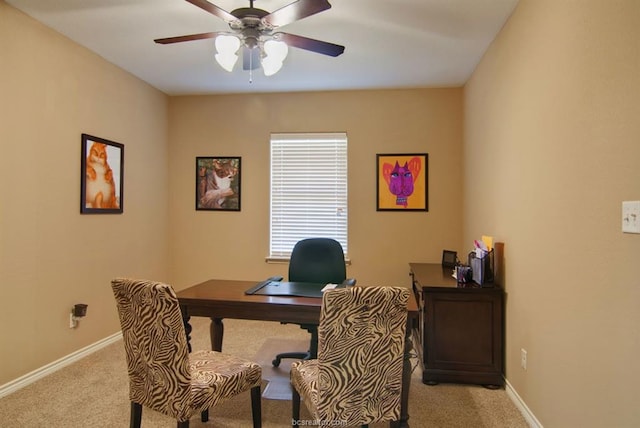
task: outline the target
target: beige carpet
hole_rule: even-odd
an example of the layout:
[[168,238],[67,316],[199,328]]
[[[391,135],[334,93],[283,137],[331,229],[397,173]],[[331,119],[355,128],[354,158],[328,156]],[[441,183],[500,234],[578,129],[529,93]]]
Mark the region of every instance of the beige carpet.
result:
[[[123,343],[119,341],[0,400],[0,427],[20,428],[99,427],[127,427],[129,422],[128,382]],[[414,371],[410,392],[409,412],[411,416],[409,422],[413,428],[432,427],[493,427],[526,428],[526,422],[503,390],[489,390],[479,386],[447,385],[428,386],[421,383],[419,368]],[[289,392],[287,383],[289,362],[284,360],[280,368],[271,368],[271,361],[276,351],[305,350],[309,334],[294,325],[282,325],[278,323],[236,320],[225,320],[224,352],[252,358],[263,366],[265,396],[262,401],[263,427],[268,428],[291,427],[290,402],[286,399]],[[198,416],[191,418],[191,427],[245,428],[251,426],[250,398],[247,392],[211,410],[209,423],[201,423]],[[209,348],[208,319],[193,318],[192,342],[194,349]],[[175,420],[148,409],[143,409],[142,427],[175,427]],[[301,417],[309,419],[308,413],[303,407]],[[388,424],[375,424],[371,428],[383,428]],[[276,383],[269,388],[269,382]]]

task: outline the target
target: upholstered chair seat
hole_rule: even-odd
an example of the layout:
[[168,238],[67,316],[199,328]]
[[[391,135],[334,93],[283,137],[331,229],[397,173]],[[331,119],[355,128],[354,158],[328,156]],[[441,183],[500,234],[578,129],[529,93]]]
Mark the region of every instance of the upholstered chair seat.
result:
[[223,401],[251,389],[253,428],[261,426],[260,388],[262,380],[262,371],[260,365],[244,359],[214,351],[205,350],[189,353],[183,321],[177,297],[169,285],[153,281],[126,279],[114,279],[112,285],[121,324],[128,368],[129,382],[129,395],[131,403],[131,428],[140,428],[143,406],[177,419],[177,427],[188,428],[190,416],[200,412],[203,423],[208,420],[208,409]]
[[294,361],[291,366],[290,376],[293,393],[292,426],[298,425],[301,398],[315,422],[329,426],[366,426],[371,423],[390,421],[392,426],[397,425],[400,415],[405,334],[407,319],[407,304],[410,293],[408,289],[400,287],[352,287],[328,291],[324,293],[318,332],[318,359]]
[[214,351],[200,350],[189,354],[189,369],[191,376],[191,393],[192,399],[191,414],[202,410],[211,408],[224,401],[252,388],[260,386],[262,381],[262,371],[260,365],[231,355]]

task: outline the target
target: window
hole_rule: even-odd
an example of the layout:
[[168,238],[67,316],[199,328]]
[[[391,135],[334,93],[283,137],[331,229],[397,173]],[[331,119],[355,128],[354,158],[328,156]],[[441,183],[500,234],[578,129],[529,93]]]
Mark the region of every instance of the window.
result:
[[347,137],[345,133],[287,134],[271,134],[271,203],[270,226],[270,259],[285,259],[289,257],[295,243],[302,239],[313,237],[330,237],[341,243],[346,257],[347,253]]

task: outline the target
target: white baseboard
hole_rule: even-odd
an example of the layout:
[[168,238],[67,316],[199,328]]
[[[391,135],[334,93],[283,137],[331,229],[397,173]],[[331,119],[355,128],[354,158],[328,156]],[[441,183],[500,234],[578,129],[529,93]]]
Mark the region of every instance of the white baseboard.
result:
[[509,382],[505,379],[506,386],[505,389],[507,394],[512,401],[520,411],[523,416],[528,424],[532,428],[543,428],[542,424],[540,423]]
[[10,394],[64,367],[113,343],[122,338],[122,333],[118,332],[90,345],[42,367],[20,377],[1,386],[0,387],[0,398]]

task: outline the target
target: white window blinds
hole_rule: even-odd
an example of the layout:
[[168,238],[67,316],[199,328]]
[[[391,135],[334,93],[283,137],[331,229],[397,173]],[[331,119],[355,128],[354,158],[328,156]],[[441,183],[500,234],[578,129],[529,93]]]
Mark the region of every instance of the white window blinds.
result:
[[284,134],[271,134],[271,204],[270,227],[270,258],[288,258],[295,243],[304,238],[319,237],[330,237],[341,243],[346,257],[347,253],[347,137],[345,133],[325,133],[299,134],[288,133]]

